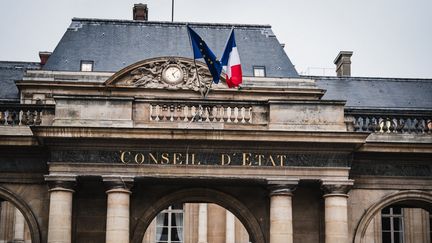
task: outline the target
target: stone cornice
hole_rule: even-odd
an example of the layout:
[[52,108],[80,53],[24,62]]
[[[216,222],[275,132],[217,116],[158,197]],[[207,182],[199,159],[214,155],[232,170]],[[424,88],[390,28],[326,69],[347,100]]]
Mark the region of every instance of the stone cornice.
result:
[[347,132],[303,132],[272,130],[263,130],[259,131],[246,129],[242,130],[230,130],[190,129],[144,128],[121,128],[89,127],[61,127],[40,126],[31,128],[35,136],[42,138],[76,138],[133,139],[152,139],[161,140],[166,139],[173,140],[192,140],[243,141],[287,142],[302,142],[339,144],[351,144],[358,147],[364,143],[369,133]]

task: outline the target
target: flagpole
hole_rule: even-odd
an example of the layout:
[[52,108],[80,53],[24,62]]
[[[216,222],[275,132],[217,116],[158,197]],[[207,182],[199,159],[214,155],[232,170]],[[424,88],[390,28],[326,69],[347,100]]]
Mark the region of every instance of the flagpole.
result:
[[172,20],[171,20],[173,23],[174,19],[174,0],[172,0]]

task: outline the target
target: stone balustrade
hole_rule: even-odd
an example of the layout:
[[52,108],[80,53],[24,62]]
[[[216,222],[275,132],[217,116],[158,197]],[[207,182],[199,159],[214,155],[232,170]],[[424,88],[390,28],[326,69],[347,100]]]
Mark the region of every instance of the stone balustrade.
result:
[[369,111],[363,110],[359,111],[353,110],[346,110],[345,114],[349,131],[381,133],[396,133],[403,134],[407,133],[422,134],[432,134],[432,111],[422,112],[398,111],[385,111],[373,110]]
[[159,122],[215,122],[226,123],[249,124],[253,123],[252,117],[253,109],[252,105],[240,104],[204,104],[160,103],[152,103],[150,106],[150,121]]
[[33,105],[11,104],[0,104],[0,126],[23,126],[42,125],[45,121],[52,120],[54,112],[54,106],[38,105]]

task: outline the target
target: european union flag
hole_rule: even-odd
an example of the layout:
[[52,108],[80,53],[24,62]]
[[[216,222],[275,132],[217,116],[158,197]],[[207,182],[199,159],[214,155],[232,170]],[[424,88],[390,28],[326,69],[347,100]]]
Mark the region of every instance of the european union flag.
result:
[[220,63],[216,58],[214,54],[211,50],[198,34],[188,26],[187,27],[191,42],[194,55],[194,59],[203,58],[205,61],[213,78],[213,83],[218,83],[220,78],[222,67]]

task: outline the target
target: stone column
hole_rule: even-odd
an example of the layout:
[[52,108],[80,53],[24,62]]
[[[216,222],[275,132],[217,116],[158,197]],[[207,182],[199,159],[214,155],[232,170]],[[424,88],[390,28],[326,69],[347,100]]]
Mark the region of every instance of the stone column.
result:
[[235,216],[228,210],[226,210],[226,243],[235,243]]
[[205,203],[200,203],[199,206],[198,226],[198,243],[207,243],[207,204]]
[[292,193],[295,189],[298,183],[298,180],[279,180],[275,181],[268,181],[269,188],[270,202],[270,243],[293,243],[293,234],[292,211]]
[[14,237],[13,242],[16,243],[24,243],[24,239],[25,223],[25,219],[21,212],[16,208],[15,207],[14,224]]
[[75,185],[76,181],[76,176],[72,175],[49,175],[45,177],[46,182],[47,181],[50,188],[49,192],[50,192],[49,218],[48,227],[48,243],[70,243],[72,240],[72,200],[74,191],[73,189]]
[[103,180],[107,187],[107,202],[106,237],[106,243],[119,243],[117,242],[127,243],[129,242],[130,234],[129,230],[130,212],[130,196],[131,192],[130,190],[133,184],[133,177],[111,176],[103,176]]
[[325,243],[348,243],[348,197],[347,193],[353,184],[353,180],[341,181],[343,182],[335,181],[322,181],[322,187],[324,191],[325,209]]

